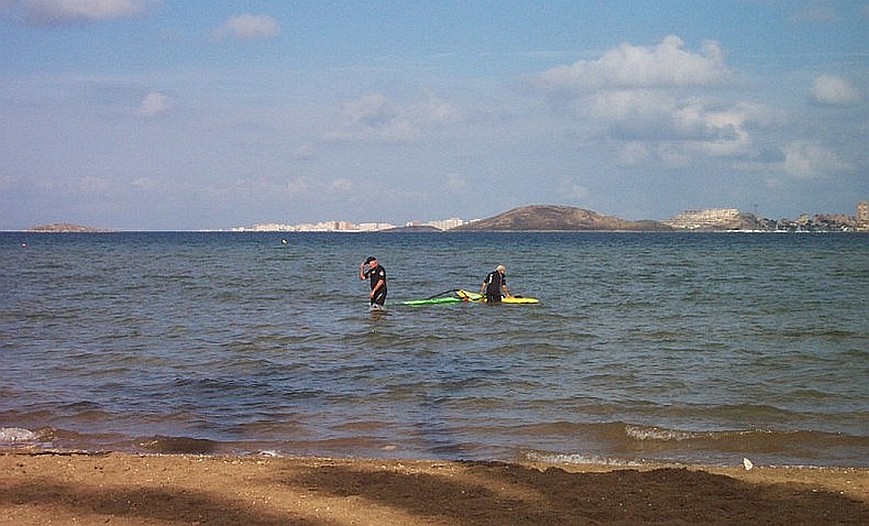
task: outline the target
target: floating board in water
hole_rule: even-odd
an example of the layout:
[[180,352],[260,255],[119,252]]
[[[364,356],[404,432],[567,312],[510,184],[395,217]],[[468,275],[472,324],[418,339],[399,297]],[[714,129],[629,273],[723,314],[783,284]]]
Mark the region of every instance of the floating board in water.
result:
[[442,297],[425,299],[417,300],[413,300],[405,301],[401,302],[402,305],[419,306],[439,304],[458,303],[465,301],[459,298],[454,296],[449,297]]
[[[509,304],[534,304],[539,303],[539,299],[520,296],[512,296],[508,297],[502,297],[501,303]],[[457,296],[465,301],[486,302],[486,298],[481,294],[460,289],[456,292]]]
[[521,296],[511,296],[502,298],[501,302],[508,304],[535,304],[539,303],[539,299]]
[[[402,305],[414,306],[418,306],[459,303],[464,302],[477,302],[486,303],[486,298],[481,294],[460,289],[453,291],[456,295],[448,296],[440,296],[417,300],[410,300],[401,302]],[[539,302],[537,298],[531,298],[520,296],[502,297],[502,303],[513,304],[535,304]]]

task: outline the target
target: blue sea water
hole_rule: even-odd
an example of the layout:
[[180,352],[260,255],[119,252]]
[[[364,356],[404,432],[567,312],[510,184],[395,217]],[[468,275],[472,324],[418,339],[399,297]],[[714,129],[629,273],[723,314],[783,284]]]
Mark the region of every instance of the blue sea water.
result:
[[[0,232],[0,447],[171,452],[467,459],[738,464],[746,456],[756,464],[869,466],[869,236],[860,234],[534,233],[168,233],[41,234]],[[455,304],[412,307],[399,304],[461,287],[476,291],[486,272],[504,263],[512,293],[540,298],[536,306]],[[357,279],[358,264],[373,253],[389,273],[387,311],[369,312],[366,283]]]

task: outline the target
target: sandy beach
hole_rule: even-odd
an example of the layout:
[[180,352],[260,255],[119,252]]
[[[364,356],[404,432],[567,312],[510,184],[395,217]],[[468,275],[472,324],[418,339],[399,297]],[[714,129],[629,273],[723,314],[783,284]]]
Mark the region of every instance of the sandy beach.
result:
[[75,454],[52,452],[0,453],[0,523],[18,525],[75,524],[148,525],[411,525],[720,524],[869,524],[869,470],[840,468],[722,467],[651,466],[625,468],[591,465],[568,466],[524,465],[500,463],[312,458],[230,457],[181,455]]

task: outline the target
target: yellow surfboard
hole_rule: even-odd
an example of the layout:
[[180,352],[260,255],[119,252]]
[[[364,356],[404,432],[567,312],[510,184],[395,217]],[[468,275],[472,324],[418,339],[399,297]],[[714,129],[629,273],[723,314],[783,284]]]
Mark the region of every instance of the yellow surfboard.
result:
[[[509,297],[502,297],[501,302],[507,304],[534,304],[539,303],[539,299],[521,296],[511,296]],[[468,291],[461,289],[455,292],[458,297],[465,301],[486,302],[485,296],[478,293]]]

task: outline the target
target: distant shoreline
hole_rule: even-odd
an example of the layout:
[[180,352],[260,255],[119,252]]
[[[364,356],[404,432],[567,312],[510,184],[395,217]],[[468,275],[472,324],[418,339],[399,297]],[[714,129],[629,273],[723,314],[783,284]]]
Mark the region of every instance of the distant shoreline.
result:
[[351,235],[397,233],[430,234],[436,235],[502,233],[525,233],[529,234],[564,233],[587,234],[600,233],[654,234],[808,234],[867,234],[869,231],[859,231],[817,230],[813,231],[761,230],[683,229],[676,229],[664,231],[658,230],[609,230],[605,229],[595,230],[435,230],[395,229],[371,231],[347,230],[315,231],[285,231],[251,230],[243,231],[228,229],[200,230],[107,230],[73,231],[35,231],[29,230],[0,230],[0,234],[56,235],[75,234],[146,234],[169,233],[201,234],[220,233],[245,235],[256,234],[304,235],[311,234],[341,234]]
[[[829,214],[802,215],[796,220],[782,219],[777,221],[746,213],[734,208],[687,210],[669,219],[661,220],[626,220],[619,217],[603,215],[588,209],[557,205],[531,205],[518,207],[487,218],[467,221],[458,218],[429,222],[408,222],[404,227],[380,222],[358,224],[347,221],[327,221],[314,224],[291,225],[276,223],[258,223],[251,228],[237,227],[226,229],[158,230],[154,232],[329,232],[352,233],[381,232],[463,232],[474,231],[497,232],[568,232],[581,231],[604,232],[861,232],[869,232],[866,201],[857,205],[857,215]],[[23,231],[29,233],[99,233],[128,231],[93,227],[64,222],[33,226]]]

